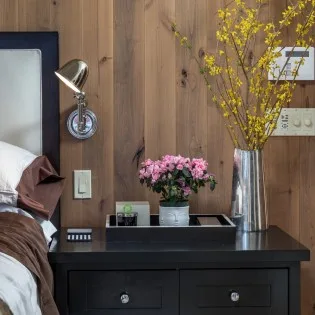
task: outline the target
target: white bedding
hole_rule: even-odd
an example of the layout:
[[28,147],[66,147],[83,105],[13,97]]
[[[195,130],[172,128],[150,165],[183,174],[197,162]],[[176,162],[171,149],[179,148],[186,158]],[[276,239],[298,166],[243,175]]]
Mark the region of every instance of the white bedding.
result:
[[9,144],[2,141],[0,141],[0,202],[6,204],[15,206],[17,205],[18,193],[16,190],[16,188],[20,181],[23,173],[26,168],[35,160],[37,156],[28,151],[18,147]]
[[3,253],[0,253],[0,298],[7,304],[14,315],[42,315],[38,302],[38,293],[36,280],[32,273],[23,265],[15,259]]
[[[38,302],[38,293],[36,280],[33,274],[22,264],[12,257],[0,252],[0,298],[7,304],[14,315],[41,315],[41,311]],[[32,217],[29,213],[21,209],[3,204],[0,204],[0,212],[12,212],[36,219],[42,227],[47,242],[50,242],[51,236],[56,230],[56,229],[51,222]]]

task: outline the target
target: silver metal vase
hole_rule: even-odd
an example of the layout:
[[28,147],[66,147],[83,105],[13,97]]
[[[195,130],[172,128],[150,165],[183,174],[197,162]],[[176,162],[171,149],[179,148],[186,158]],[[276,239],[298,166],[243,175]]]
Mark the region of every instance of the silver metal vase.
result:
[[262,231],[268,229],[268,214],[266,206],[264,175],[263,159],[261,150],[247,150],[235,149],[234,152],[233,175],[232,186],[232,217],[242,214],[243,216],[239,229],[247,232]]

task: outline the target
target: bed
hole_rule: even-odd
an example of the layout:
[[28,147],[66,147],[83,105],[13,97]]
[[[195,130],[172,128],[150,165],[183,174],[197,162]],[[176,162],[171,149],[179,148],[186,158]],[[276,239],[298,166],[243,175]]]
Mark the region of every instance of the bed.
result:
[[58,175],[59,171],[59,98],[58,81],[54,74],[59,65],[58,54],[58,32],[1,32],[0,37],[0,92],[1,96],[0,105],[0,315],[12,314],[17,315],[52,315],[59,314],[53,299],[53,275],[47,259],[47,254],[53,235],[59,227],[59,200],[64,184],[64,179]]

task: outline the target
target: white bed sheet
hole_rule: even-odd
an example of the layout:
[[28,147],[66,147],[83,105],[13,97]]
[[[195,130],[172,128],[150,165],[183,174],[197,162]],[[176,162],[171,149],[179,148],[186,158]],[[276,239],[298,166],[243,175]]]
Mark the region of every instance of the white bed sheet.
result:
[[23,265],[15,259],[3,253],[0,253],[0,298],[7,304],[14,315],[40,315],[42,314],[39,306],[37,284],[34,275]]

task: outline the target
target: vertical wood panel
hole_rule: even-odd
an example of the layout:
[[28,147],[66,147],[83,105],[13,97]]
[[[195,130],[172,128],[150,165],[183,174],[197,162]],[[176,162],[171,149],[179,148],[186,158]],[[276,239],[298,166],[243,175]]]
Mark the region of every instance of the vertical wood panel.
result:
[[[218,183],[218,185],[210,199],[207,207],[215,212],[230,214],[232,179],[233,157],[233,145],[225,127],[223,118],[221,116],[209,93],[208,94],[208,113],[207,111],[208,119],[207,133],[208,137],[207,156],[209,164],[209,170],[215,173]],[[217,10],[223,6],[227,1],[219,0],[214,3],[208,2],[207,11],[208,9],[208,45],[210,53],[215,53],[217,46],[216,31],[218,27],[218,22]]]
[[105,214],[112,213],[113,209],[114,191],[114,132],[113,128],[114,118],[114,106],[113,67],[113,0],[98,0],[98,59],[98,102],[94,107],[97,111],[99,126],[99,131],[93,144],[94,147],[90,149],[93,155],[99,155],[98,164],[95,175],[98,176],[95,189],[96,189],[97,205],[98,216],[99,220],[96,225],[104,226]]
[[[107,156],[111,160],[112,151],[107,153],[104,143],[106,137],[105,130],[106,124],[111,117],[105,117],[104,112],[104,106],[107,106],[99,99],[99,82],[100,78],[99,59],[99,44],[103,41],[107,42],[110,28],[105,29],[99,28],[99,21],[111,21],[112,11],[100,11],[98,0],[82,1],[82,59],[86,61],[90,69],[95,70],[89,72],[89,76],[84,87],[87,95],[88,104],[88,108],[92,110],[98,119],[98,129],[93,137],[83,142],[82,159],[82,169],[90,169],[92,174],[92,200],[83,200],[81,219],[76,225],[85,226],[105,225],[105,210],[103,205],[104,188],[106,184],[103,178],[107,178],[109,185],[112,185],[111,177],[105,177],[106,173],[104,169],[104,164]],[[111,84],[109,87],[103,85],[101,89],[106,91],[112,88]],[[99,31],[103,32],[104,38],[99,37]],[[108,38],[112,41],[112,36]]]
[[155,159],[164,154],[176,154],[176,112],[175,89],[175,40],[171,31],[169,22],[175,19],[175,0],[161,0],[159,1],[145,0],[145,93],[145,102],[146,106],[145,117],[145,134],[146,156]]
[[19,6],[18,10],[19,12],[19,18],[18,22],[19,26],[19,30],[28,31],[47,31],[51,30],[51,14],[52,6],[54,5],[52,1],[46,0],[42,1],[34,0],[18,0]]
[[18,29],[19,12],[18,11],[19,8],[18,3],[19,5],[18,0],[0,0],[0,30],[3,31],[17,31]]
[[114,3],[114,13],[115,17],[114,24],[115,37],[114,42],[114,93],[115,97],[114,116],[114,157],[115,155],[114,164],[115,168],[114,192],[116,201],[126,201],[143,200],[145,191],[140,185],[138,178],[137,160],[133,159],[138,150],[143,146],[144,138],[144,112],[145,108],[144,99],[144,47],[144,32],[145,28],[144,21],[144,0],[136,0],[132,1],[124,0],[116,0]]
[[[207,89],[204,81],[199,72],[197,64],[189,50],[182,47],[178,41],[176,43],[176,150],[178,154],[190,157],[201,157],[207,159]],[[207,0],[176,0],[176,22],[182,33],[186,35],[193,47],[193,54],[199,56],[199,51],[206,50],[207,46],[207,35],[208,29],[203,26],[207,25],[208,10],[203,9],[207,7]],[[206,209],[207,198],[210,193],[208,187],[200,190],[198,195],[194,194],[191,199],[190,206],[190,211],[200,213]],[[190,12],[188,17],[185,12]]]
[[[145,0],[145,101],[145,154],[146,158],[156,159],[163,155],[176,153],[176,118],[175,63],[175,39],[170,29],[170,22],[175,20],[175,0]],[[157,211],[157,204],[158,196],[148,193],[148,198],[151,203],[153,211]]]
[[[314,137],[302,137],[300,140],[300,182],[300,234],[300,241],[311,250],[311,262],[302,262],[301,283],[302,288],[301,293],[302,315],[314,314],[315,302],[315,230],[314,226],[315,222],[315,214],[314,210],[315,206],[315,141]],[[304,107],[315,107],[315,99],[314,84],[310,85],[305,85],[301,87],[300,101]]]
[[103,225],[105,225],[104,214],[99,206],[102,193],[102,184],[104,177],[102,167],[103,158],[105,153],[100,146],[103,142],[104,137],[102,116],[100,114],[102,104],[99,103],[98,90],[99,75],[98,50],[98,0],[91,0],[87,1],[82,1],[82,58],[88,65],[90,69],[94,69],[94,71],[89,71],[89,76],[83,88],[86,93],[88,104],[88,108],[92,110],[101,121],[101,124],[98,120],[98,129],[94,136],[86,141],[83,142],[82,155],[82,169],[90,169],[92,176],[92,200],[82,200],[82,209],[81,220],[75,225],[84,226],[94,226],[96,221]]
[[270,220],[271,224],[277,225],[293,236],[299,239],[299,190],[299,139],[293,139],[289,140],[285,139],[273,139],[275,138],[269,140],[264,153],[266,169],[266,177],[267,197]]
[[[72,91],[64,84],[60,83],[60,114],[61,118],[60,125],[61,147],[61,174],[67,178],[64,192],[61,199],[61,224],[64,226],[79,226],[84,220],[83,203],[79,200],[73,200],[73,170],[82,169],[82,157],[84,142],[77,140],[70,135],[66,126],[66,122],[69,115],[76,107]],[[66,1],[58,1],[56,9],[59,38],[60,66],[74,58],[82,58],[83,54],[82,40],[83,28],[83,23],[82,19],[83,11],[83,0],[70,0]]]
[[[299,137],[272,137],[266,147],[265,151],[267,190],[267,196],[270,219],[270,223],[277,225],[299,240],[299,195],[300,191],[299,184],[299,160],[300,156],[299,141]],[[282,17],[281,12],[285,9],[287,4],[286,0],[274,2],[269,2],[269,12],[271,20],[278,21]],[[290,38],[289,33],[285,32],[283,38],[284,45]],[[299,107],[299,102],[296,101],[292,107]],[[296,94],[300,91],[297,89]]]
[[315,200],[314,196],[315,186],[315,163],[314,165],[315,157],[315,139],[307,137],[301,141],[301,146],[303,149],[304,154],[301,158],[301,166],[302,172],[300,177],[301,183],[301,224],[300,241],[311,250],[311,261],[302,263],[301,295],[302,307],[302,315],[314,314],[315,296],[315,251],[315,233],[314,224],[315,220],[314,209]]

